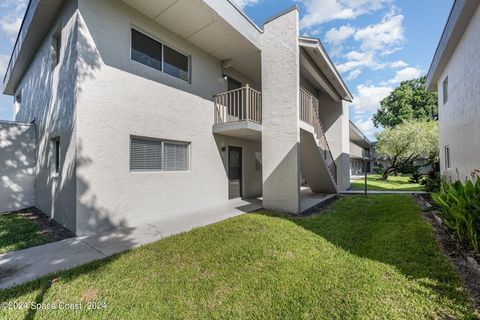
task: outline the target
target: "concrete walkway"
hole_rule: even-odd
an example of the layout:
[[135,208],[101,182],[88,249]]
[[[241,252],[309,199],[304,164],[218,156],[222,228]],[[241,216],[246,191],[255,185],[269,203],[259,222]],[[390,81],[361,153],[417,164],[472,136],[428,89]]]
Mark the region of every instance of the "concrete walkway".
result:
[[140,226],[111,231],[97,236],[85,237],[78,237],[0,255],[0,290],[30,281],[49,274],[68,269],[96,260],[100,259],[149,243],[154,242],[166,237],[188,231],[194,228],[205,226],[248,212],[254,211],[262,208],[262,202],[259,198],[250,200],[234,200],[221,207],[204,210],[153,223],[147,223]]
[[[425,194],[428,192],[422,191],[404,191],[386,190],[367,190],[368,194]],[[364,190],[350,190],[346,191],[340,192],[340,194],[364,194]]]

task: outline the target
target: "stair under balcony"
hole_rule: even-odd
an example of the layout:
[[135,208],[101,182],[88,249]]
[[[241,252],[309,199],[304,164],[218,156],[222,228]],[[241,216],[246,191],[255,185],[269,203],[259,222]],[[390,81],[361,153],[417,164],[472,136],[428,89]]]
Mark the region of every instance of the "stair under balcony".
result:
[[261,93],[247,85],[247,86],[237,89],[218,94],[214,96],[215,111],[214,118],[213,133],[260,142],[262,129],[262,100]]

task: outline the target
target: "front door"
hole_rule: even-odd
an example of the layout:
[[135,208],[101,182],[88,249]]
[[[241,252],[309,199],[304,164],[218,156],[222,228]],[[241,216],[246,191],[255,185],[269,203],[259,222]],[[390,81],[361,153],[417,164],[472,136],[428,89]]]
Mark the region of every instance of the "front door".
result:
[[228,167],[229,189],[229,199],[234,199],[242,197],[242,149],[239,147],[231,147],[231,145],[228,149]]

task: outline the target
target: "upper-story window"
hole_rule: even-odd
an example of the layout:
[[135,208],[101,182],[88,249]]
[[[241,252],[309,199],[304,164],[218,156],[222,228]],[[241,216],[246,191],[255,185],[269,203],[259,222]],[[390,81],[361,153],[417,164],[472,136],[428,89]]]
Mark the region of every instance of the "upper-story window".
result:
[[190,60],[189,56],[185,55],[170,47],[157,41],[146,35],[132,28],[132,42],[131,59],[187,82],[190,82]]
[[59,28],[52,36],[51,44],[52,60],[52,68],[54,68],[58,65],[60,61],[61,43],[61,28]]
[[442,93],[443,97],[443,104],[446,104],[448,100],[448,75],[443,82],[443,89]]

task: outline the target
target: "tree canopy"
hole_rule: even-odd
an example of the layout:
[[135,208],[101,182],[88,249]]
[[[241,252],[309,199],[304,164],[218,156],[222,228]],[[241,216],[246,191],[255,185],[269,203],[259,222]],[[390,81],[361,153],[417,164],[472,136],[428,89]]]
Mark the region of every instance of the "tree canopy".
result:
[[392,128],[408,120],[419,120],[423,121],[432,120],[438,120],[438,109],[437,94],[427,92],[425,87],[426,77],[420,77],[420,78],[403,82],[383,100],[381,102],[381,106],[373,118],[374,125],[377,127],[382,126],[386,128]]
[[412,165],[417,158],[430,159],[435,162],[438,158],[438,145],[439,141],[438,132],[438,122],[434,121],[426,121],[410,120],[398,125],[394,128],[387,128],[382,132],[376,134],[377,142],[375,146],[375,150],[378,156],[388,158],[392,164],[384,171],[383,179],[386,180],[389,174],[396,171],[400,168],[407,165]]

